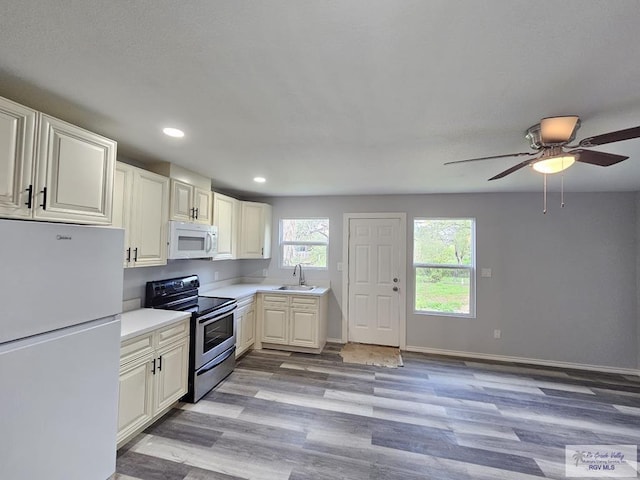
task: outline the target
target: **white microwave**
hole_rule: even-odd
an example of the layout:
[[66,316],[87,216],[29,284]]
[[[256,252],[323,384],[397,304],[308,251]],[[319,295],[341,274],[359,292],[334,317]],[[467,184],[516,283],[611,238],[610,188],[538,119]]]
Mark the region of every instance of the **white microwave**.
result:
[[175,221],[169,221],[169,246],[168,259],[186,259],[209,258],[214,256],[217,251],[217,227],[213,226]]

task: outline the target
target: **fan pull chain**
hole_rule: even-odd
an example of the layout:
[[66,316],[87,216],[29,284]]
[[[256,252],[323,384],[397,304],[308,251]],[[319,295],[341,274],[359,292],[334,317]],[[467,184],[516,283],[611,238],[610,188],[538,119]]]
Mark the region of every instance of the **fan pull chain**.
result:
[[547,214],[547,174],[543,174],[543,214]]
[[564,208],[565,205],[564,200],[564,176],[565,175],[561,174],[561,208]]

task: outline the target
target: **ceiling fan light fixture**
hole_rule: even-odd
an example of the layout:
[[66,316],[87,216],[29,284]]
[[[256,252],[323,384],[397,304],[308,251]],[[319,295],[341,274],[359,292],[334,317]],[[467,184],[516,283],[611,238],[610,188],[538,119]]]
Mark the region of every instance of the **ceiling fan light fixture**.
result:
[[562,156],[558,156],[545,159],[536,162],[532,165],[533,169],[540,173],[547,174],[551,174],[558,173],[565,170],[571,166],[575,163],[576,159],[574,155],[564,155]]
[[563,144],[570,141],[574,138],[576,129],[580,126],[579,116],[565,116],[563,117],[550,117],[542,119],[540,125],[540,131],[542,142],[547,145],[552,144]]

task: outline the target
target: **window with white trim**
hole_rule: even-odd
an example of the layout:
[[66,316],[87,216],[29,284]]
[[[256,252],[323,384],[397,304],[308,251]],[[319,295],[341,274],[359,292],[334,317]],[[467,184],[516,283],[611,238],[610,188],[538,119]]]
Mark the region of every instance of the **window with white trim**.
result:
[[475,220],[467,218],[414,218],[414,239],[413,260],[415,284],[414,310],[418,313],[471,317],[475,316]]
[[280,249],[281,267],[286,268],[299,264],[312,269],[328,269],[329,218],[304,218],[300,219],[280,219]]

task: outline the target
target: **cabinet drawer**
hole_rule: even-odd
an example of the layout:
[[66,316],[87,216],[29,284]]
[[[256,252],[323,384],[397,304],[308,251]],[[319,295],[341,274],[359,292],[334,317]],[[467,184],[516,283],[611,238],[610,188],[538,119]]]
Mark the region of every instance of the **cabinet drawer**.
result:
[[190,327],[190,319],[188,318],[186,319],[168,326],[157,331],[158,346],[161,347],[189,335]]
[[153,333],[149,333],[127,340],[121,344],[120,355],[120,364],[123,365],[130,361],[152,353],[153,349],[153,341],[152,343]]
[[291,307],[298,307],[317,308],[318,306],[318,298],[309,296],[291,296]]
[[266,303],[275,303],[283,305],[287,305],[289,301],[289,297],[288,295],[276,294],[264,294],[263,297],[263,301]]

